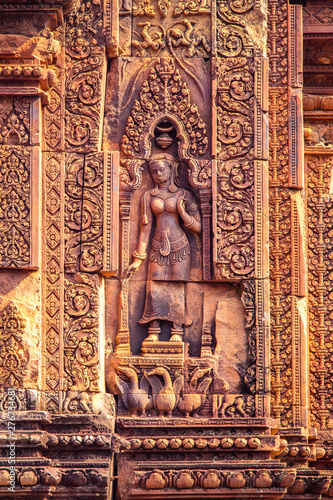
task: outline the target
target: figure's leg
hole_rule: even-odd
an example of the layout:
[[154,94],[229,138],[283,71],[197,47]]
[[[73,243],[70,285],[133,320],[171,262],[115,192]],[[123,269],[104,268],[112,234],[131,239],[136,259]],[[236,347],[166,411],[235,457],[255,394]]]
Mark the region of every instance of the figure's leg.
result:
[[158,341],[159,339],[159,334],[161,333],[160,322],[159,320],[153,320],[150,324],[150,325],[148,329],[148,337],[144,340],[147,341]]
[[175,342],[181,342],[182,340],[183,332],[183,328],[181,324],[177,323],[173,323],[173,325],[171,329],[171,336],[170,341]]

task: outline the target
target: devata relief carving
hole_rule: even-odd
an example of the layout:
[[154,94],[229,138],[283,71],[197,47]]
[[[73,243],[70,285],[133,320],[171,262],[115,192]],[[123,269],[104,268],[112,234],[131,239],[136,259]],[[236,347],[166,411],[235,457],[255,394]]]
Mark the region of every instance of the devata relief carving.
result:
[[[147,341],[157,341],[161,332],[160,321],[172,322],[170,341],[181,341],[183,333],[183,326],[190,320],[186,318],[185,303],[185,286],[184,281],[188,280],[190,275],[191,255],[190,245],[187,236],[180,224],[180,218],[186,229],[196,233],[201,233],[201,223],[199,209],[193,196],[190,192],[175,185],[178,164],[172,156],[166,153],[153,155],[149,161],[149,166],[151,175],[155,184],[154,189],[146,191],[141,199],[140,230],[137,247],[133,254],[133,261],[125,276],[130,277],[140,266],[147,257],[147,249],[152,230],[153,222],[155,225],[148,257],[149,261],[147,275],[146,296],[144,309],[139,325],[149,325]],[[170,281],[178,282],[174,286],[170,286]]]
[[110,500],[214,499],[323,500],[333,497],[332,313],[333,71],[333,7],[322,1],[247,0],[1,0],[0,11],[0,498]]

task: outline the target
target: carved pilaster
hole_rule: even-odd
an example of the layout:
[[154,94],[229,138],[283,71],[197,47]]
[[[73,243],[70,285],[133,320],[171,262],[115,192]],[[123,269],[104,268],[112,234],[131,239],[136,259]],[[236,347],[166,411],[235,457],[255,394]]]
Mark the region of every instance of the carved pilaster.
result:
[[[119,323],[116,341],[116,354],[127,356],[131,355],[130,346],[128,308],[128,298],[129,284],[128,279],[122,279],[121,284],[121,289],[119,303]],[[123,276],[129,265],[130,258],[129,253],[130,218],[131,197],[132,193],[129,191],[124,191],[120,193],[120,200],[121,234],[121,276]]]
[[119,152],[104,153],[104,175],[103,198],[103,205],[104,209],[103,216],[103,263],[102,274],[114,275],[118,272],[119,244],[119,158]]

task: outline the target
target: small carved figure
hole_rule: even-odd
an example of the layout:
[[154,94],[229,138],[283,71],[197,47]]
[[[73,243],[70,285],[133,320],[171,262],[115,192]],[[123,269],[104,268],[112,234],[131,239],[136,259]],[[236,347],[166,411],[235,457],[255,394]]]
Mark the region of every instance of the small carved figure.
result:
[[193,373],[190,382],[190,392],[182,395],[179,400],[178,409],[188,417],[193,413],[197,413],[201,409],[205,402],[207,397],[207,392],[212,381],[212,377],[205,377],[197,386],[198,380],[208,374],[211,370],[211,368],[207,368],[203,369],[197,368]]
[[244,404],[244,399],[242,395],[238,394],[225,394],[223,403],[221,407],[221,416],[223,417],[228,416],[226,413],[229,408],[233,406],[235,407],[235,409],[241,416],[246,417],[248,416],[245,412],[243,408]]
[[138,376],[134,369],[127,367],[118,367],[117,372],[123,373],[130,381],[129,385],[118,377],[116,383],[121,395],[124,406],[129,410],[132,416],[145,416],[146,410],[151,409],[153,406],[151,398],[148,393],[149,385],[145,372],[140,382],[140,387],[139,389]]
[[[196,233],[201,232],[201,221],[198,207],[192,193],[174,184],[174,180],[177,163],[172,156],[166,153],[153,155],[149,162],[150,171],[156,187],[145,192],[141,201],[141,211],[140,232],[137,247],[133,254],[133,261],[126,273],[127,279],[137,271],[147,256],[147,249],[155,217],[155,228],[151,244],[148,268],[145,308],[139,325],[149,324],[147,341],[159,341],[160,321],[167,321],[173,323],[170,340],[178,342],[182,340],[183,328],[186,323],[184,281],[189,280],[190,270],[190,247],[188,239],[180,223],[181,218],[186,229]],[[171,287],[166,285],[165,281],[178,281]]]
[[304,139],[307,145],[312,146],[319,145],[317,144],[323,143],[322,139],[319,133],[319,131],[315,130],[309,126],[304,128]]
[[[144,23],[138,23],[138,26],[143,27],[141,34],[143,41],[133,40],[132,45],[136,50],[134,55],[138,56],[142,56],[146,54],[146,49],[151,48],[155,51],[157,51],[166,46],[164,41],[165,35],[163,28],[159,25],[156,27],[152,26],[150,22],[146,22]],[[149,32],[150,28],[155,30],[153,32]]]
[[196,21],[191,22],[186,19],[178,22],[177,24],[181,24],[185,26],[186,30],[185,32],[178,28],[174,27],[170,29],[168,34],[169,38],[169,42],[173,47],[177,47],[181,46],[186,47],[185,54],[188,57],[201,56],[203,51],[205,55],[211,51],[210,45],[205,36],[200,33],[194,33],[194,25]]
[[[166,368],[159,366],[145,375],[148,378],[153,390],[153,396],[154,406],[157,410],[160,417],[164,417],[166,412],[168,418],[172,418],[172,410],[177,406],[179,395],[184,383],[184,377],[177,372],[176,373],[177,376],[172,385],[170,374]],[[162,376],[164,383],[162,386],[160,379],[155,375]]]

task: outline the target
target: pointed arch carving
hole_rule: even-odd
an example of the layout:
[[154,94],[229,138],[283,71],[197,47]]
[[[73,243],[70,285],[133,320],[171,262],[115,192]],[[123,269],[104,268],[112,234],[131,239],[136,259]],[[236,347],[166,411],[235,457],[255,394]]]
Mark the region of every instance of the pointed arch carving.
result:
[[151,140],[156,125],[163,120],[168,120],[173,124],[177,132],[177,137],[179,141],[179,158],[182,159],[204,155],[208,147],[207,126],[201,117],[197,106],[191,102],[190,91],[175,66],[174,60],[170,58],[161,58],[156,60],[155,66],[151,69],[147,80],[145,80],[141,88],[139,99],[135,101],[125,128],[125,133],[122,138],[121,147],[123,153],[126,157],[149,158],[151,149]]

